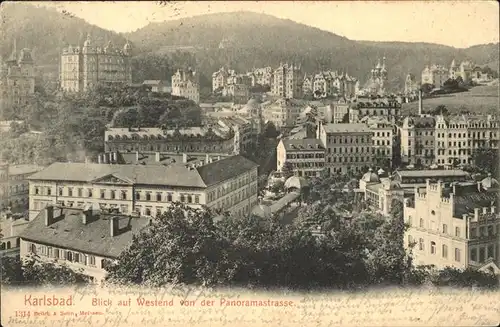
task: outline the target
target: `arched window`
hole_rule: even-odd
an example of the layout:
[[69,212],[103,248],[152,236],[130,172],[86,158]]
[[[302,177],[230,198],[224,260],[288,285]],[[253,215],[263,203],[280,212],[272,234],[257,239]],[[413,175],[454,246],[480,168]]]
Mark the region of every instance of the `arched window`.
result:
[[172,202],[172,194],[169,193],[167,196],[167,200],[168,202]]
[[11,248],[11,245],[10,241],[7,241],[6,245],[7,243],[6,248],[9,249]]
[[423,218],[420,218],[420,225],[419,225],[422,229],[424,226],[424,222]]
[[66,254],[66,260],[70,261],[71,263],[73,260],[73,253],[69,251],[67,251]]
[[31,244],[30,248],[30,252],[36,254],[37,250],[36,246],[35,244]]
[[5,243],[1,243],[0,248],[0,250],[5,250]]
[[424,242],[423,238],[420,238],[419,241],[419,250],[424,250]]
[[188,203],[192,203],[192,196],[190,195],[187,196],[187,201]]

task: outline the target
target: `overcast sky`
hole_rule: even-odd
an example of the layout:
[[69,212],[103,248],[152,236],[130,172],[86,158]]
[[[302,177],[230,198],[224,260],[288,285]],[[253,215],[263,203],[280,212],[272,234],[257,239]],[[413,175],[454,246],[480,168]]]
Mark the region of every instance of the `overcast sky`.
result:
[[136,30],[152,22],[157,22],[210,13],[245,10],[269,14],[280,18],[284,18],[332,32],[353,40],[427,42],[443,44],[462,48],[474,45],[499,41],[499,6],[496,1],[481,0],[477,1],[460,1],[427,2],[421,1],[390,2],[332,1],[285,2],[281,1],[245,2],[170,2],[162,7],[156,2],[45,2],[37,4],[67,11],[97,26],[119,32],[128,32]]

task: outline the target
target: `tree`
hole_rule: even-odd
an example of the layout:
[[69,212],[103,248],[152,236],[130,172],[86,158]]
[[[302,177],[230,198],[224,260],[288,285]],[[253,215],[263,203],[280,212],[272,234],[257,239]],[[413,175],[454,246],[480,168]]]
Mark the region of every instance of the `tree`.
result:
[[341,123],[349,123],[349,113],[345,113],[343,117]]
[[17,257],[3,257],[1,261],[1,277],[2,283],[16,285],[21,285],[25,286],[30,285],[43,285],[47,284],[52,285],[61,285],[84,284],[89,282],[89,277],[82,274],[82,270],[74,271],[65,265],[61,265],[51,262],[46,262],[38,261],[36,255],[35,257],[26,258],[23,262]]
[[285,161],[281,169],[281,171],[286,180],[287,179],[292,176],[294,175],[293,168],[293,166],[289,161]]
[[433,114],[434,115],[445,115],[445,116],[449,114],[449,112],[445,105],[439,105],[434,109]]
[[494,176],[497,176],[498,172],[498,167],[500,163],[499,153],[497,149],[481,148],[479,149],[475,149],[472,154],[472,159],[475,166],[484,171],[490,173]]
[[283,191],[284,189],[284,182],[281,180],[276,180],[276,181],[272,183],[269,187],[269,191],[275,193],[279,193]]
[[429,93],[433,90],[435,86],[431,84],[427,83],[425,83],[421,85],[420,89],[424,94],[428,94]]
[[266,123],[264,129],[264,136],[268,138],[276,138],[279,134],[279,132],[274,124],[275,123],[269,122]]

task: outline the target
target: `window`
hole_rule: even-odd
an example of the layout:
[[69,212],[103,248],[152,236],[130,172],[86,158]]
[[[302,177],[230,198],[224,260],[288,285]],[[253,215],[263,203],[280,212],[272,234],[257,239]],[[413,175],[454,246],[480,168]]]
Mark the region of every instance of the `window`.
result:
[[89,263],[91,266],[95,266],[95,257],[93,256],[89,256]]
[[93,196],[92,189],[88,189],[88,197],[91,198]]
[[413,242],[413,237],[410,235],[408,235],[408,246],[411,246]]
[[187,201],[188,203],[192,203],[192,196],[190,195],[187,196]]
[[431,254],[436,254],[436,243],[432,241],[431,242]]
[[168,193],[170,194],[167,194],[167,200],[168,202],[172,202],[172,194]]
[[100,198],[103,199],[105,198],[105,190],[101,190],[100,193]]
[[447,224],[443,224],[442,229],[442,233],[446,234],[447,232]]
[[199,195],[195,195],[195,203],[197,203],[198,204],[200,200]]
[[73,195],[73,189],[72,188],[68,188],[68,196],[72,197]]
[[420,218],[420,225],[419,225],[422,229],[424,226],[424,222],[423,218]]
[[59,259],[60,255],[60,253],[59,249],[54,249],[54,258]]
[[75,253],[74,256],[74,261],[76,262],[80,262],[80,254],[79,253]]
[[116,197],[116,193],[113,189],[110,193],[111,197],[111,199],[115,199]]
[[140,200],[140,192],[136,192],[135,194],[136,200]]
[[455,235],[456,237],[460,237],[460,229],[461,228],[457,227],[455,229]]
[[160,202],[162,199],[162,194],[161,193],[157,193],[156,196],[156,201]]
[[448,256],[448,250],[447,245],[444,245],[443,243],[442,248],[442,256],[443,258],[447,258]]
[[147,201],[151,201],[151,193],[147,192],[149,193],[146,193],[146,199]]
[[82,188],[78,188],[78,197],[82,197],[83,195],[83,189]]
[[122,200],[126,200],[127,198],[127,192],[125,191],[121,191],[121,198]]
[[477,249],[475,248],[471,248],[470,253],[470,260],[474,262],[477,262]]
[[73,253],[69,251],[67,251],[66,254],[66,260],[71,261],[69,262],[73,262]]
[[486,260],[486,252],[485,254],[486,249],[484,247],[480,247],[482,248],[479,248],[479,262],[482,263]]
[[182,193],[180,197],[180,202],[185,202],[185,197]]
[[423,252],[424,248],[424,241],[421,237],[419,240],[419,250],[422,250]]
[[38,187],[35,187],[35,194],[38,195],[39,193],[40,192]]
[[[51,188],[47,188],[47,195],[49,195],[50,197],[51,193]],[[17,186],[16,185],[16,187],[17,187]]]
[[35,244],[31,244],[30,247],[30,251],[28,251],[35,254],[37,253],[37,249]]
[[461,258],[459,257],[461,257],[461,253],[460,249],[456,248],[455,249],[455,261],[460,262]]
[[470,231],[470,237],[472,238],[477,237],[477,228],[473,227],[475,228],[471,228]]
[[408,216],[408,225],[412,226],[412,217],[410,216]]

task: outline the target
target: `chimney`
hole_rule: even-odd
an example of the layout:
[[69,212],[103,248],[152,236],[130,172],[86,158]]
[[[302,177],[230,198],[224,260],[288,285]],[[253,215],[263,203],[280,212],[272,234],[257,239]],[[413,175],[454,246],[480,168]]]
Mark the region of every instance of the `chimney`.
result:
[[481,208],[483,209],[482,212],[483,210],[483,214],[487,214],[488,208],[486,207]]
[[98,156],[98,164],[102,164],[102,157],[100,153]]
[[85,225],[87,225],[90,221],[92,215],[92,211],[90,208],[89,210],[85,210],[83,211],[82,222]]
[[161,160],[160,152],[156,152],[155,154],[155,158],[156,162],[160,162]]
[[184,164],[187,163],[188,159],[187,161],[188,157],[187,159],[187,154],[185,153],[183,153],[183,162]]
[[139,161],[139,157],[140,159],[139,155],[139,151],[136,151],[136,161]]
[[419,90],[418,95],[419,96],[418,101],[418,112],[419,116],[422,116],[423,111],[422,94],[422,90]]
[[113,237],[118,235],[119,223],[118,219],[120,219],[117,217],[111,217],[110,220],[110,236]]
[[45,224],[46,226],[50,226],[54,221],[54,207],[51,205],[47,205],[49,206],[46,206],[44,210],[45,210]]
[[478,208],[474,208],[474,217],[475,221],[478,221],[479,219],[480,211],[479,213],[480,209]]

